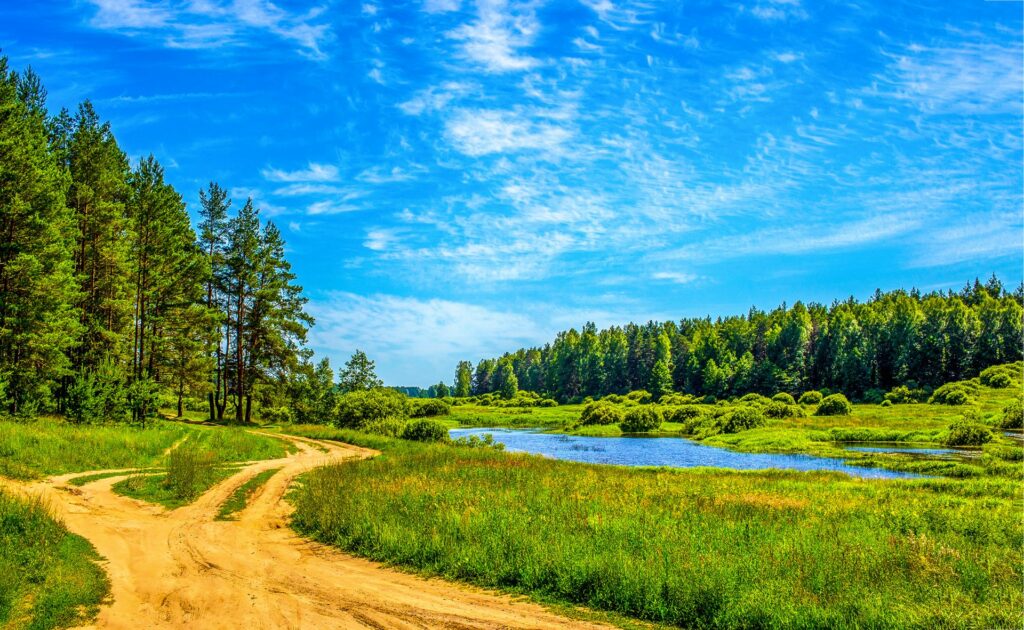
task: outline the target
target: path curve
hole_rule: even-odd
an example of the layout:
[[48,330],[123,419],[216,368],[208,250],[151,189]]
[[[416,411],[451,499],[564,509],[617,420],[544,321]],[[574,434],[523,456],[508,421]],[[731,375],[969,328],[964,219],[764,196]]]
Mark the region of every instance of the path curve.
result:
[[[274,436],[292,441],[299,451],[284,458],[250,463],[229,478],[217,484],[192,504],[170,512],[148,503],[115,494],[110,487],[125,476],[103,478],[78,488],[66,484],[69,479],[91,473],[77,472],[30,484],[14,484],[22,493],[42,496],[71,531],[88,539],[105,559],[103,563],[111,581],[112,603],[102,607],[93,627],[130,629],[175,627],[210,628],[596,628],[601,626],[559,616],[536,604],[479,589],[400,572],[301,538],[288,527],[290,505],[282,499],[296,476],[314,467],[350,458],[373,456],[374,450],[283,435]],[[263,470],[281,468],[252,498],[236,521],[214,521],[220,506],[240,485]]]

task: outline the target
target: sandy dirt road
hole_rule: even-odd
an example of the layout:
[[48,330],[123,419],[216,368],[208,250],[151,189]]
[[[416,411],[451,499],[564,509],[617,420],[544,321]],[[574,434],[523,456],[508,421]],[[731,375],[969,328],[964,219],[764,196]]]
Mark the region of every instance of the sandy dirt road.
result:
[[[402,573],[300,538],[286,525],[290,507],[283,498],[294,477],[310,468],[346,458],[371,456],[371,450],[289,437],[300,451],[285,458],[251,463],[188,506],[171,511],[112,493],[111,486],[124,477],[103,478],[79,488],[67,485],[67,480],[87,473],[71,474],[16,488],[28,494],[43,496],[71,531],[88,539],[105,559],[103,565],[111,579],[113,602],[101,609],[95,627],[133,629],[170,627],[213,628],[553,628],[598,626],[558,616],[541,606],[477,589]],[[220,506],[236,488],[261,471],[280,467],[235,521],[214,521]]]

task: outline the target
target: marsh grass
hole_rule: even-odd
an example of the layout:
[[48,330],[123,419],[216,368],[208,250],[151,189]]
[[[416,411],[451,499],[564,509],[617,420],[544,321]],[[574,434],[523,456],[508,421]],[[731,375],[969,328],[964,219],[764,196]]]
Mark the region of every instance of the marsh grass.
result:
[[1020,517],[1021,488],[1013,481],[987,478],[976,480],[862,481],[834,473],[742,472],[702,469],[676,470],[589,466],[501,452],[415,445],[391,452],[389,456],[321,468],[308,473],[294,496],[294,527],[307,535],[365,556],[445,577],[687,627],[1020,627],[1022,622],[1021,565],[1024,531]]
[[273,468],[261,472],[256,475],[237,488],[228,499],[221,507],[215,520],[236,520],[235,515],[240,511],[244,510],[252,496],[275,474],[282,468]]
[[93,547],[84,539],[68,532],[39,500],[25,500],[0,492],[0,627],[37,629],[75,626],[85,624],[94,617],[99,605],[109,593],[109,584],[103,571],[95,562],[100,559]]

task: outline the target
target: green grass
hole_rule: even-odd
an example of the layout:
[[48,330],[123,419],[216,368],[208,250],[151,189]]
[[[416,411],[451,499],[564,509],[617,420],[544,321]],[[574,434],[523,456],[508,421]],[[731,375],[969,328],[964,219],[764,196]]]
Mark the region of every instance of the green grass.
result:
[[274,474],[278,472],[282,468],[273,468],[261,472],[254,476],[239,487],[235,491],[222,506],[215,520],[236,520],[234,515],[243,510],[247,506],[250,499]]
[[1019,483],[998,479],[961,480],[863,481],[832,473],[738,472],[704,469],[652,470],[591,466],[484,450],[412,446],[393,450],[385,457],[334,465],[309,472],[294,496],[296,529],[319,540],[371,558],[446,577],[666,623],[697,627],[1019,627],[1024,622],[1021,559],[1024,544]]
[[[80,487],[92,482],[107,478],[123,476],[127,473],[123,471],[117,471],[113,472],[105,472],[85,475],[72,478],[66,482],[70,485]],[[160,469],[137,469],[133,473],[145,473],[154,472]]]
[[48,417],[26,422],[0,421],[0,475],[18,479],[31,479],[43,476],[83,471],[128,468],[146,468],[165,465],[164,451],[187,436],[185,442],[213,452],[220,461],[250,461],[283,457],[296,449],[290,443],[276,438],[255,434],[242,428],[194,426],[176,422],[158,421],[144,427],[125,425],[72,425],[58,418]]
[[339,428],[328,425],[285,425],[279,430],[287,434],[314,439],[335,441],[383,451],[402,447],[406,442],[400,439],[366,433],[350,429]]
[[115,493],[163,506],[170,511],[191,503],[211,487],[238,472],[239,468],[235,467],[218,467],[205,474],[184,492],[168,482],[167,474],[141,474],[133,475],[113,485],[112,489]]
[[59,628],[82,625],[94,617],[100,604],[109,594],[109,584],[103,571],[95,562],[100,559],[92,546],[83,538],[69,533],[38,500],[21,500],[0,491],[0,627],[36,629]]
[[76,426],[54,418],[43,418],[27,422],[0,421],[0,475],[20,479],[29,479],[49,475],[102,469],[148,467],[160,464],[165,450],[188,433],[189,427],[176,423],[157,422],[144,428],[122,425]]

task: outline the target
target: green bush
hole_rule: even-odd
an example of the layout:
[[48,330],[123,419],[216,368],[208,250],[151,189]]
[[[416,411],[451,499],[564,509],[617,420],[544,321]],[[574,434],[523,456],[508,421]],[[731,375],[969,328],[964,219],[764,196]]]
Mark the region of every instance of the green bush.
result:
[[1000,428],[1007,429],[1024,429],[1024,405],[1021,400],[1016,400],[1009,403],[1003,410],[1003,416],[999,424]]
[[662,421],[661,411],[651,406],[639,406],[629,409],[626,413],[620,425],[622,431],[628,433],[635,433],[648,432],[656,430],[661,427]]
[[349,392],[339,397],[336,409],[335,425],[344,428],[359,428],[373,421],[391,417],[396,418],[405,418],[409,416],[410,408],[409,398],[404,394],[389,388],[377,388],[369,390]]
[[960,381],[945,384],[936,389],[929,400],[930,404],[941,404],[958,406],[968,404],[971,400],[979,391],[978,384],[971,381]]
[[613,403],[620,404],[624,402],[625,398],[624,396],[617,394],[610,394],[603,397],[600,401]]
[[580,420],[583,425],[608,425],[620,423],[623,419],[623,412],[617,407],[609,403],[601,401],[587,404],[584,408],[581,414]]
[[630,392],[626,395],[626,399],[634,401],[640,404],[647,404],[653,401],[653,395],[645,390],[635,390]]
[[261,419],[266,423],[279,424],[292,422],[294,420],[291,409],[285,406],[278,407],[269,407],[261,409],[260,414]]
[[748,404],[766,405],[772,400],[757,393],[748,393],[740,398],[738,402]]
[[772,397],[772,401],[781,402],[787,405],[792,405],[796,404],[796,401],[791,394],[784,392],[779,392]]
[[869,404],[879,404],[884,400],[885,394],[882,389],[872,388],[865,391],[862,398],[863,402]]
[[882,407],[891,407],[893,404],[892,400],[886,399],[880,403],[881,408]]
[[988,383],[989,386],[993,388],[1008,388],[1012,383],[1012,377],[1006,373],[999,373],[992,376]]
[[846,397],[842,394],[834,394],[823,398],[815,413],[818,416],[840,416],[851,415],[853,411],[853,407]]
[[987,368],[980,373],[979,378],[980,383],[987,386],[995,388],[1005,388],[1010,386],[1015,378],[1019,380],[1022,376],[1022,363],[1013,363],[994,366]]
[[766,421],[764,413],[758,407],[751,405],[737,407],[730,414],[723,416],[722,429],[722,433],[734,433],[759,427],[764,425]]
[[704,416],[704,412],[698,407],[693,405],[683,405],[685,406],[670,407],[666,408],[663,413],[664,420],[671,422],[682,423],[692,419]]
[[451,414],[451,406],[440,399],[416,399],[411,402],[410,416],[414,418],[425,417],[429,417],[446,416]]
[[822,402],[823,396],[819,391],[813,390],[802,393],[799,399],[799,404],[810,405],[816,405]]
[[913,386],[909,385],[903,385],[897,386],[885,394],[885,400],[893,404],[909,404],[927,401],[930,395],[923,389],[917,388],[915,382]]
[[196,498],[206,488],[210,486],[209,481],[215,473],[217,461],[213,452],[187,443],[180,447],[172,450],[168,456],[167,472],[163,482],[164,486],[170,490],[175,498],[186,501]]
[[371,421],[363,425],[360,430],[366,433],[389,437],[400,437],[406,425],[407,421],[399,418],[383,418]]
[[476,435],[471,435],[452,440],[451,444],[456,447],[473,448],[486,448],[501,451],[505,448],[504,444],[494,441],[493,434],[484,434],[482,438]]
[[955,422],[949,426],[949,430],[943,442],[946,446],[979,446],[992,440],[993,437],[991,431],[985,426],[973,423],[966,419],[962,419]]
[[405,426],[401,435],[402,439],[424,442],[446,442],[450,441],[449,433],[447,427],[442,423],[436,420],[428,419],[417,419],[409,422]]
[[774,400],[764,407],[763,413],[766,417],[775,418],[780,418],[803,417],[805,414],[804,410],[796,404],[787,404],[780,400]]

